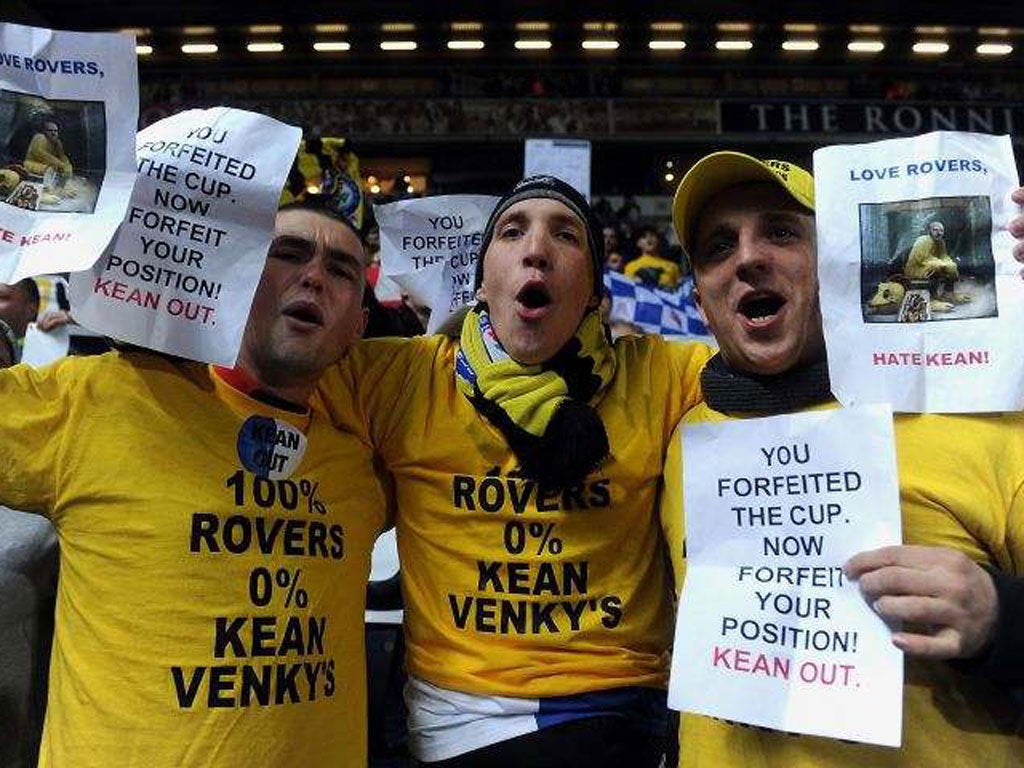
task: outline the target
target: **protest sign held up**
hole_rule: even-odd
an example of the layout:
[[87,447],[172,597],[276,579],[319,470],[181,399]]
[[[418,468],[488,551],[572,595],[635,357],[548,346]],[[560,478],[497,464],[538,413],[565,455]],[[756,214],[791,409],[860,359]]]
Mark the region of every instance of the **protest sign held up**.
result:
[[524,144],[524,177],[539,175],[549,175],[554,176],[568,183],[578,191],[589,201],[591,190],[591,145],[589,141],[576,139],[527,139]]
[[374,207],[375,215],[380,231],[381,271],[400,285],[414,303],[431,308],[427,333],[434,333],[460,322],[465,310],[475,302],[474,279],[484,227],[497,201],[496,197],[481,195],[452,195],[405,200]]
[[1017,276],[1019,265],[1012,256],[1013,240],[1006,226],[1017,210],[1009,195],[1018,184],[1010,138],[938,131],[921,137],[825,148],[815,152],[816,202],[821,304],[832,388],[844,405],[889,401],[897,412],[982,412],[1019,409],[1024,403],[1024,357],[1019,331],[1024,319],[1024,283]]
[[63,32],[12,24],[0,24],[0,283],[10,283],[39,274],[87,269],[96,261],[120,224],[135,180],[134,138],[138,115],[138,81],[134,38],[128,34]]
[[676,709],[775,729],[889,745],[900,744],[902,716],[902,654],[891,644],[889,631],[843,574],[842,564],[856,552],[901,542],[900,517],[891,410],[882,405],[713,424],[687,425],[683,438],[685,465],[700,469],[684,473],[687,573],[678,613],[669,702]]
[[271,240],[278,197],[300,139],[300,130],[263,115],[222,107],[180,113],[147,127],[138,136],[139,175],[125,219],[114,243],[91,270],[71,275],[71,299],[78,322],[94,330],[153,349],[201,361],[230,365],[235,361],[251,303]]

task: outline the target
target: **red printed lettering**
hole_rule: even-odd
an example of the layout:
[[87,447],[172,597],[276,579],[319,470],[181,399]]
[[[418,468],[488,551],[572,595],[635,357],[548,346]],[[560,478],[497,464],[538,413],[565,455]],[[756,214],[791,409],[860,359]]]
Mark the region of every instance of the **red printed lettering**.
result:
[[872,365],[878,366],[952,367],[971,366],[982,366],[991,364],[990,356],[988,350],[970,350],[970,351],[923,353],[899,352],[872,352]]

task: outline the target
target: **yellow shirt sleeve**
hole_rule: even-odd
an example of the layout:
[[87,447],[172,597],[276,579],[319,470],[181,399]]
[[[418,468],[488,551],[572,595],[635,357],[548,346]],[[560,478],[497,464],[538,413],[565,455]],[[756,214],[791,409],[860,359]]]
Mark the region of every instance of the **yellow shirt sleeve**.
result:
[[410,338],[381,338],[360,341],[339,364],[325,374],[318,386],[318,392],[334,424],[367,438],[378,452],[386,458],[390,447],[404,438],[403,425],[417,405],[409,396],[413,380],[429,375],[431,367],[446,345],[455,344],[443,336],[421,336]]
[[672,381],[667,405],[668,411],[664,424],[665,431],[664,438],[666,446],[672,432],[685,414],[702,402],[703,396],[700,381],[700,375],[707,362],[716,350],[707,344],[699,342],[664,341]]
[[53,508],[59,481],[58,469],[66,464],[61,460],[66,439],[65,430],[69,417],[71,396],[75,388],[72,361],[66,360],[39,370],[22,365],[0,371],[0,400],[3,404],[3,417],[0,421],[0,504],[28,512],[46,513]]

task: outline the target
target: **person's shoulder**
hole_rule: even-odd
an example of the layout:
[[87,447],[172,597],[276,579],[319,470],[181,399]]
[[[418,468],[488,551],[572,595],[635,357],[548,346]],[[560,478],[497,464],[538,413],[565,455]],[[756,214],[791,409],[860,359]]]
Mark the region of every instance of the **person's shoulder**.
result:
[[[969,442],[976,444],[988,441],[997,446],[1001,446],[1008,451],[1018,446],[1024,449],[1024,412],[1017,411],[986,413],[952,413],[948,414],[934,413],[895,413],[894,423],[897,434],[918,435],[943,435],[960,434]],[[941,441],[956,444],[958,448],[964,447],[959,441]]]
[[9,368],[4,371],[4,375],[15,379],[28,380],[54,379],[61,380],[83,379],[94,376],[100,375],[123,363],[115,353],[109,352],[100,355],[79,357],[75,356],[67,356],[42,366],[33,366],[26,364],[20,364]]
[[629,350],[646,354],[659,354],[684,357],[699,354],[709,358],[716,350],[705,341],[699,339],[687,337],[670,338],[655,334],[632,334],[620,337],[613,343],[616,349]]
[[702,369],[706,362],[714,354],[715,349],[703,341],[690,339],[668,339],[656,334],[620,336],[614,343],[614,350],[619,364],[630,365],[649,365],[674,369]]
[[20,392],[40,397],[77,399],[81,395],[93,402],[103,402],[106,397],[131,391],[166,391],[167,386],[178,386],[180,382],[188,382],[204,389],[209,388],[207,365],[136,348],[110,351],[99,355],[83,356],[70,356],[38,368],[26,365],[18,365],[3,371],[2,383],[8,396]]
[[457,340],[440,334],[411,337],[384,337],[362,340],[356,343],[341,364],[359,367],[384,364],[389,365],[400,361],[408,365],[422,364],[437,357],[452,356],[457,348]]
[[141,347],[123,346],[98,355],[74,356],[65,358],[54,365],[61,366],[77,378],[89,380],[108,379],[114,386],[134,378],[163,377],[181,377],[193,380],[205,380],[209,378],[208,365],[202,363],[161,353]]
[[340,362],[327,370],[321,380],[321,385],[332,391],[337,387],[357,388],[365,393],[371,389],[382,386],[400,389],[453,368],[458,347],[457,340],[440,335],[431,335],[408,338],[386,337],[363,340],[354,345]]

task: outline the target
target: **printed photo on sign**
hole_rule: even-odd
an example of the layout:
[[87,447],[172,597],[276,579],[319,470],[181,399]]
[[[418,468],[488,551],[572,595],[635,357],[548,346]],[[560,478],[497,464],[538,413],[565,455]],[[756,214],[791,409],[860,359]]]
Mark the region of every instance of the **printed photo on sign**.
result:
[[0,162],[0,200],[10,205],[34,211],[79,213],[92,213],[104,178],[106,163],[106,126],[103,102],[55,100],[0,89],[0,136],[4,140]]
[[992,224],[991,208],[988,196],[964,196],[863,204],[859,205],[861,248],[861,289],[863,318],[865,323],[920,322],[998,317],[994,261],[991,242]]

